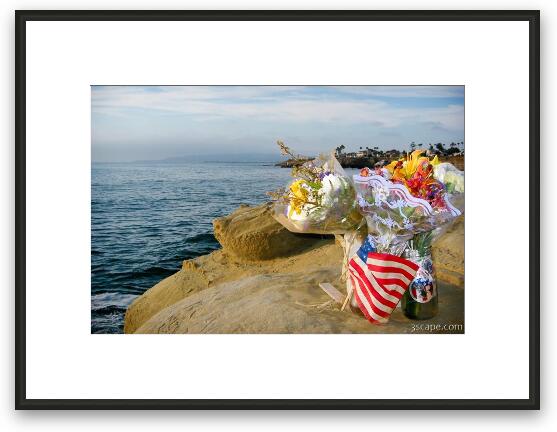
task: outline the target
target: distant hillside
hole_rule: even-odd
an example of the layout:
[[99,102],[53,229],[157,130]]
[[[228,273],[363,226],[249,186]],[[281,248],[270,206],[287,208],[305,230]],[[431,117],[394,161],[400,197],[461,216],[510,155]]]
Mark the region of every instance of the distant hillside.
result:
[[276,154],[271,153],[267,154],[256,154],[250,153],[248,154],[205,154],[189,155],[170,157],[157,160],[138,160],[133,163],[176,163],[199,162],[228,162],[232,163],[249,162],[276,162],[278,158]]

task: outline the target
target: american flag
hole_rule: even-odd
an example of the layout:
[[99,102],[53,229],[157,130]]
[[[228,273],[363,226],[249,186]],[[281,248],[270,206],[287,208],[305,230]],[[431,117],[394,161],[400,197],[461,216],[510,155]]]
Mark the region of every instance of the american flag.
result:
[[348,279],[359,307],[367,319],[373,323],[386,323],[397,304],[415,276],[419,266],[411,261],[391,254],[377,253],[369,235],[354,256],[349,260],[349,275]]

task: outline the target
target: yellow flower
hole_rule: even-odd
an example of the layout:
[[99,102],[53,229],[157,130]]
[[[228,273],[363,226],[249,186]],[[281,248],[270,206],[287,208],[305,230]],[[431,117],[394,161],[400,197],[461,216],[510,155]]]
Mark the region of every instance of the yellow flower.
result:
[[290,190],[294,196],[295,197],[299,199],[306,200],[307,200],[309,192],[306,186],[307,186],[306,181],[302,179],[298,180],[291,184],[290,189]]
[[422,164],[430,164],[434,166],[438,165],[440,163],[436,155],[430,162],[429,157],[421,156],[425,150],[416,150],[403,159],[393,161],[385,167],[392,175],[392,178],[396,180],[409,179],[411,178]]
[[292,198],[290,202],[290,208],[288,216],[291,217],[293,213],[300,215],[302,211],[303,202],[295,198]]
[[309,190],[305,187],[306,181],[301,179],[296,181],[290,185],[290,191],[292,196],[290,198],[290,205],[289,218],[294,212],[301,215],[302,207],[308,200]]
[[384,167],[387,169],[392,175],[394,171],[396,166],[399,161],[397,160],[393,160],[393,161]]
[[399,180],[405,177],[401,174],[402,167],[402,163],[401,161],[397,161],[400,163],[397,165],[395,165],[391,172],[391,179],[394,180]]
[[425,150],[414,150],[411,154],[407,156],[407,160],[404,164],[405,171],[403,174],[406,178],[410,178],[417,170],[419,165],[422,161],[421,159],[425,159],[429,162],[428,158],[420,158],[420,156]]

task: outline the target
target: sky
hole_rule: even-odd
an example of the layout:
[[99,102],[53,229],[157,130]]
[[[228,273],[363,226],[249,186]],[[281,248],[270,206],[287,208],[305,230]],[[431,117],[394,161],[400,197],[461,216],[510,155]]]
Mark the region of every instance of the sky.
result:
[[464,86],[195,86],[91,86],[92,118],[92,160],[99,162],[126,162],[140,160],[157,160],[174,157],[210,157],[224,160],[231,155],[250,155],[256,159],[279,155],[276,141],[280,139],[298,153],[310,156],[329,151],[341,145],[345,145],[347,151],[356,151],[361,147],[378,147],[382,149],[408,149],[411,142],[428,144],[440,142],[447,143],[464,141]]

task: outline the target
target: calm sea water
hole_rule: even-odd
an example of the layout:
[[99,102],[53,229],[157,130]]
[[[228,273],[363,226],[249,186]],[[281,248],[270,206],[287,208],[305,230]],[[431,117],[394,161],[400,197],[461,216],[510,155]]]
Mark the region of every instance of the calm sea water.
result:
[[135,298],[164,278],[179,270],[183,260],[209,253],[220,247],[212,233],[212,219],[228,214],[241,204],[258,204],[268,200],[266,192],[285,185],[289,179],[290,170],[278,168],[266,163],[183,163],[179,164],[157,163],[127,164],[108,164],[94,163],[92,167],[92,242],[91,333],[119,333],[123,331],[123,320],[126,308]]

